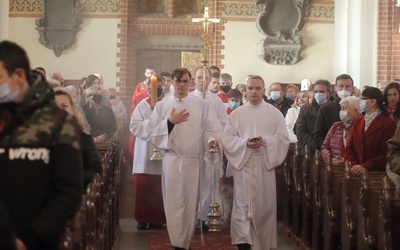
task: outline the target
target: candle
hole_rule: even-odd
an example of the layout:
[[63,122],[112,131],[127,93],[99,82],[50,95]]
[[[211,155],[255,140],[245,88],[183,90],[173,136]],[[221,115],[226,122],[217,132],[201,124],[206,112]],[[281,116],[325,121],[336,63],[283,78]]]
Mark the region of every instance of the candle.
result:
[[156,104],[157,100],[157,77],[153,76],[150,78],[151,86],[151,106],[154,108]]

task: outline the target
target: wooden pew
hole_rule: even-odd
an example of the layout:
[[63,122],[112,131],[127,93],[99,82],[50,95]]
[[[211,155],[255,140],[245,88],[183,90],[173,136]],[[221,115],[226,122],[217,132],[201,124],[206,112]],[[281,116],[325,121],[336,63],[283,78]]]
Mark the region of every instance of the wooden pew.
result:
[[301,182],[302,186],[302,196],[301,201],[302,209],[301,238],[302,240],[300,244],[301,249],[307,249],[311,248],[312,238],[312,206],[313,200],[311,187],[312,181],[311,171],[313,167],[314,163],[314,158],[309,151],[307,145],[305,148],[305,153],[303,163],[301,166],[302,180]]
[[293,167],[293,175],[292,173],[293,181],[292,179],[293,186],[292,191],[293,191],[292,195],[293,199],[293,209],[292,213],[293,223],[292,230],[293,228],[293,233],[292,237],[300,237],[302,225],[302,199],[303,191],[302,180],[301,167],[303,163],[304,157],[304,153],[301,147],[297,147],[295,154],[295,163]]
[[328,164],[326,164],[326,168],[324,182],[323,184],[324,188],[324,197],[323,220],[324,235],[323,248],[325,250],[335,250],[340,248],[341,242],[340,235],[341,237],[341,205],[343,185],[344,176],[345,168],[344,164],[338,165],[332,165],[332,157],[330,154]]
[[353,176],[351,172],[351,166],[349,162],[346,162],[345,166],[345,170],[343,184],[343,188],[341,206],[341,213],[342,217],[341,228],[341,241],[343,250],[352,250],[357,248],[357,237],[356,239],[357,231],[357,222],[358,218],[357,213],[357,206],[359,202],[359,193],[361,181],[361,177]]
[[400,249],[400,237],[396,237],[398,232],[400,231],[400,198],[395,195],[395,186],[391,180],[386,176],[383,181],[383,188],[382,193],[380,197],[379,208],[378,231],[378,249],[383,250],[391,250]]
[[293,203],[292,199],[293,195],[293,190],[292,192],[293,186],[292,182],[293,176],[293,170],[296,160],[296,156],[295,152],[297,151],[298,143],[290,143],[288,153],[285,161],[283,165],[284,186],[283,199],[283,234],[288,238],[292,235],[293,216]]
[[323,198],[324,190],[325,186],[323,185],[326,167],[326,164],[323,163],[320,152],[319,150],[316,150],[314,157],[314,163],[311,170],[311,175],[312,207],[312,241],[311,245],[313,249],[323,249],[323,214],[324,202]]

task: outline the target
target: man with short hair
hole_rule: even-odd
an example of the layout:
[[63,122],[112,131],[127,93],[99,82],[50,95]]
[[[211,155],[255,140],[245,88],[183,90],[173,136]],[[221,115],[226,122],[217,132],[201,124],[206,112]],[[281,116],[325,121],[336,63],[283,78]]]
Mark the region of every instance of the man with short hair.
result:
[[270,87],[271,99],[267,100],[266,102],[272,105],[278,109],[284,115],[282,116],[286,116],[287,111],[292,107],[293,101],[286,98],[284,90],[282,84],[278,82],[274,82]]
[[220,75],[220,90],[218,93],[218,95],[221,99],[225,105],[225,106],[227,109],[229,105],[228,102],[227,94],[231,88],[232,84],[232,79],[231,75],[227,73],[224,73]]
[[155,76],[157,74],[152,66],[147,66],[144,73],[145,77],[145,79],[143,82],[139,82],[136,86],[134,92],[132,96],[132,101],[131,112],[133,112],[134,107],[142,100],[147,97],[146,88],[147,90],[147,82],[149,81],[151,76]]
[[313,155],[315,151],[318,147],[314,139],[314,135],[315,123],[318,111],[322,106],[328,104],[331,92],[331,84],[326,80],[318,80],[314,85],[313,92],[314,90],[314,99],[311,104],[303,106],[300,110],[299,116],[295,125],[295,133],[297,136],[299,142],[303,147],[307,144],[309,148],[309,152]]
[[[201,201],[199,205],[199,212],[198,217],[203,221],[207,221],[207,215],[210,211],[209,210],[209,206],[212,202],[211,197],[212,192],[216,192],[217,199],[221,198],[217,195],[219,194],[218,190],[219,185],[215,185],[215,184],[211,178],[211,173],[213,173],[219,177],[223,176],[222,167],[222,150],[220,150],[218,154],[212,154],[207,151],[204,163],[201,170]],[[205,99],[209,104],[210,107],[216,115],[219,122],[223,129],[225,127],[227,120],[227,113],[225,109],[225,106],[219,97],[211,92],[208,87],[210,82],[210,72],[208,68],[205,69],[205,79],[203,79],[203,67],[198,67],[195,71],[196,90],[195,90],[189,94],[195,96],[199,98],[203,98],[203,86],[205,90]],[[222,135],[222,129],[221,132]]]
[[211,74],[211,81],[209,87],[209,89],[212,93],[217,94],[220,89],[220,74],[217,72],[215,72]]
[[218,67],[214,65],[213,65],[209,67],[211,74],[218,72],[216,73],[220,74],[220,70],[219,67]]
[[0,45],[0,177],[0,203],[9,214],[15,230],[17,239],[15,239],[18,249],[58,249],[61,235],[64,231],[67,221],[73,217],[80,205],[83,182],[83,175],[82,159],[78,127],[75,119],[65,111],[58,108],[55,102],[53,92],[41,76],[31,73],[28,57],[23,49],[16,44],[8,41],[2,41]]
[[239,250],[262,249],[270,249],[277,248],[277,206],[275,169],[284,161],[288,150],[289,140],[284,118],[280,111],[262,100],[265,92],[265,82],[260,76],[254,75],[247,80],[247,94],[249,102],[230,114],[222,139],[225,151],[232,170],[234,181],[234,188],[233,207],[231,219],[231,232],[232,244],[237,246]]
[[321,107],[319,110],[315,121],[314,138],[317,148],[321,147],[326,135],[331,127],[335,122],[340,121],[339,113],[341,109],[340,101],[345,98],[354,94],[354,85],[353,80],[350,75],[342,74],[336,77],[335,84],[335,90],[337,94],[335,100]]
[[202,99],[189,94],[188,90],[191,78],[190,72],[185,68],[177,68],[172,73],[173,85],[175,89],[174,96],[169,96],[156,104],[155,108],[150,118],[147,128],[149,132],[148,141],[165,152],[162,167],[162,182],[164,206],[167,223],[168,232],[171,243],[175,249],[189,249],[195,231],[196,211],[198,201],[200,171],[205,151],[218,146],[218,142],[222,128],[217,119],[216,115],[211,109],[209,103]]
[[171,86],[172,80],[171,73],[164,71],[160,73],[160,77],[161,75],[164,79],[164,83],[163,88],[164,89],[163,94],[165,96],[169,94],[173,94],[173,90],[174,91],[172,84]]

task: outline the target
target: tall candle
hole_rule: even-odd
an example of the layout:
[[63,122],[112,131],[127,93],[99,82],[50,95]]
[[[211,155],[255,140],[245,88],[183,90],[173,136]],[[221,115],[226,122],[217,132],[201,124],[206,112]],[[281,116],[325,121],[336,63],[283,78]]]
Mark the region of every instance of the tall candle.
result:
[[156,104],[157,100],[157,77],[153,76],[150,78],[151,86],[151,106],[154,108]]

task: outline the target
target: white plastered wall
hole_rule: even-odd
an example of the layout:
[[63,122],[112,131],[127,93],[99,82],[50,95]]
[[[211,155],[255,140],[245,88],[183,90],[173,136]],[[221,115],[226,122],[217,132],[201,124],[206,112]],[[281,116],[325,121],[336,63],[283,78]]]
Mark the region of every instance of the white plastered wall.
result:
[[80,79],[92,73],[99,73],[103,75],[104,81],[106,87],[115,87],[116,78],[117,28],[118,18],[84,18],[77,35],[75,44],[70,48],[63,51],[61,57],[56,57],[53,51],[43,46],[39,41],[39,34],[36,29],[35,18],[9,18],[9,39],[21,45],[27,52],[30,59],[31,67],[34,68],[40,66],[45,68],[48,73],[53,72],[59,72],[63,74],[64,79]]

